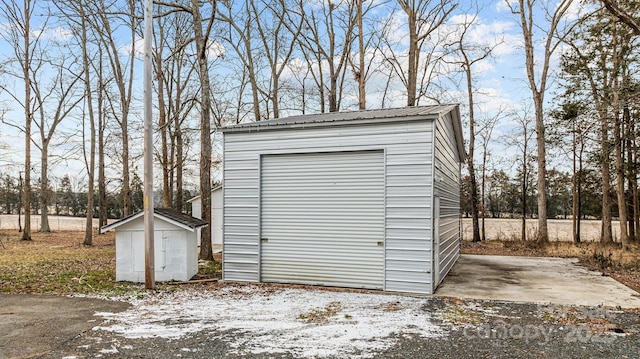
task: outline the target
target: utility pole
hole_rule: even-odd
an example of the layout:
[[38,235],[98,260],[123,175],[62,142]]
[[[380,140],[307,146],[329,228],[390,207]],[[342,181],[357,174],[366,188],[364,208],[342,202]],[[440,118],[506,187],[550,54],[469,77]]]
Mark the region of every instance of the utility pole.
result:
[[18,215],[19,233],[22,232],[22,228],[21,217],[22,208],[23,202],[22,204],[23,192],[23,186],[22,171],[19,171],[19,202]]
[[152,139],[153,135],[152,118],[152,58],[153,0],[145,0],[144,21],[145,25],[144,32],[144,91],[143,95],[144,105],[144,204],[145,270],[145,289],[155,289],[154,248],[154,212],[153,189],[153,143]]

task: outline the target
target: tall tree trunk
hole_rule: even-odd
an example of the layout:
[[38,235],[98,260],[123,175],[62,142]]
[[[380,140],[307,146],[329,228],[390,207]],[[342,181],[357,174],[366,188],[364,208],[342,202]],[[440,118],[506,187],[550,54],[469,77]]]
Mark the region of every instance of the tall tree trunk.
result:
[[[206,56],[208,35],[203,34],[202,25],[202,19],[199,7],[201,3],[197,0],[191,0],[194,22],[194,37],[197,48],[197,52],[201,90],[201,127],[200,136],[201,142],[200,165],[200,180],[201,202],[202,220],[210,225],[201,228],[201,244],[199,258],[203,260],[213,260],[211,236],[211,162],[212,155],[211,138],[211,110],[210,85],[207,54]],[[212,18],[215,13],[215,0],[213,3]]]
[[543,103],[543,94],[539,92],[534,97],[534,102],[536,122],[537,163],[537,183],[538,227],[537,240],[541,243],[549,243],[547,219],[547,185],[546,154],[545,131]]
[[[553,5],[553,9],[545,8],[549,13],[546,18],[537,17],[535,21],[549,21],[549,28],[545,29],[547,38],[544,44],[543,60],[538,69],[536,65],[535,56],[537,50],[534,46],[534,29],[542,29],[541,24],[534,24],[534,16],[536,1],[520,0],[516,9],[511,3],[507,2],[513,13],[519,14],[520,24],[523,35],[525,55],[525,64],[527,76],[534,103],[536,126],[537,162],[537,190],[538,226],[537,241],[544,244],[549,242],[547,219],[547,182],[545,128],[544,119],[544,98],[551,57],[560,42],[568,33],[569,25],[563,32],[559,28],[559,24],[566,24],[566,15],[571,8],[573,0],[563,0]],[[535,78],[539,75],[539,83]],[[543,6],[547,3],[542,2]]]
[[527,184],[528,176],[528,171],[527,156],[528,148],[527,144],[528,142],[527,127],[526,125],[522,127],[524,132],[523,155],[523,159],[522,157],[523,165],[522,171],[521,196],[522,207],[521,209],[522,213],[521,230],[521,240],[526,242],[526,224],[527,202],[527,196],[528,188]]
[[417,73],[419,57],[418,40],[416,16],[414,11],[407,12],[408,17],[409,35],[408,63],[407,84],[406,83],[407,90],[407,106],[416,106],[417,80]]
[[169,158],[168,137],[168,130],[169,124],[167,120],[167,114],[165,100],[163,72],[162,69],[162,57],[160,53],[156,53],[156,69],[157,87],[158,109],[158,122],[161,138],[161,157],[163,188],[163,206],[167,208],[171,207],[170,175],[171,169]]
[[105,144],[104,133],[106,125],[105,124],[105,115],[103,109],[104,90],[103,75],[103,59],[102,48],[99,49],[98,78],[98,84],[99,88],[97,92],[98,116],[98,201],[99,223],[99,227],[107,225],[107,204],[106,187],[105,164],[105,154],[104,150]]
[[602,184],[602,220],[600,241],[604,244],[608,244],[613,242],[612,233],[612,226],[611,197],[610,198],[611,183],[609,163],[609,156],[610,148],[609,144],[608,125],[607,117],[606,113],[600,113],[601,127],[600,129],[601,135],[600,141],[602,157],[601,162]]
[[466,62],[465,69],[467,86],[469,109],[469,145],[467,163],[470,178],[471,194],[472,219],[473,233],[472,241],[477,242],[481,241],[479,225],[478,198],[477,184],[474,164],[475,136],[475,118],[471,68],[468,60]]
[[365,79],[366,75],[365,66],[365,52],[364,39],[363,16],[363,0],[357,0],[357,25],[359,30],[358,33],[358,43],[359,61],[357,77],[359,94],[358,99],[358,105],[360,110],[366,110],[366,96]]
[[579,182],[577,168],[577,147],[576,124],[576,118],[573,118],[572,121],[573,126],[572,137],[572,167],[573,171],[572,184],[572,229],[573,239],[574,243],[580,243],[580,237],[578,233],[579,207],[579,202],[578,195],[579,191],[578,186]]
[[47,233],[51,231],[48,219],[49,194],[48,171],[48,152],[49,138],[43,138],[41,153],[41,171],[40,182],[41,186],[40,193],[40,215],[41,219],[40,232],[44,232]]
[[[86,217],[84,245],[88,246],[92,245],[93,231],[93,218],[94,196],[95,168],[96,146],[96,133],[95,118],[93,104],[93,98],[89,62],[90,61],[87,49],[87,28],[86,19],[83,9],[80,14],[81,20],[81,29],[83,68],[85,83],[85,97],[89,114],[90,130],[90,141],[89,157],[87,165],[88,175],[88,183],[87,204]],[[82,5],[79,6],[82,10]]]
[[[619,109],[616,105],[614,111],[614,134],[616,181],[616,189],[618,208],[619,219],[620,239],[623,246],[628,247],[629,243],[629,238],[627,228],[628,225],[627,220],[627,207],[624,184],[625,182],[625,177],[623,153],[623,142],[621,134],[622,130],[622,123]],[[614,103],[617,103],[617,90],[614,94]]]
[[25,90],[24,110],[25,112],[25,170],[24,191],[24,210],[25,218],[24,229],[22,235],[22,240],[28,241],[32,241],[31,232],[31,125],[33,117],[31,103],[31,90],[30,67],[31,63],[30,40],[31,31],[30,24],[30,19],[32,11],[31,7],[32,3],[29,1],[24,1],[24,44],[24,57],[20,62],[22,66]]

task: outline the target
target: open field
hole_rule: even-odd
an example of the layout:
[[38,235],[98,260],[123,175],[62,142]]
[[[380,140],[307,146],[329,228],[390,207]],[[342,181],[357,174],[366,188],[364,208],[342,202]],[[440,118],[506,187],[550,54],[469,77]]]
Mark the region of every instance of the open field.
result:
[[[85,218],[78,217],[60,216],[49,215],[49,224],[52,231],[84,231],[86,222]],[[4,214],[0,216],[0,230],[18,230],[19,226],[18,215],[8,215]],[[32,231],[34,232],[40,229],[40,215],[32,215],[31,217]],[[93,219],[93,228],[98,229],[98,219]],[[24,227],[24,215],[21,215],[21,223]],[[109,224],[115,220],[109,220]]]
[[[521,219],[493,218],[485,218],[485,225],[486,236],[488,240],[519,240],[521,235]],[[552,241],[572,241],[572,223],[571,219],[548,219],[549,239]],[[599,241],[601,222],[600,220],[581,220],[581,239],[585,242]],[[472,236],[472,222],[471,218],[462,218],[463,234],[463,239],[467,240],[471,240]],[[537,219],[526,219],[528,239],[533,239],[537,230]],[[612,228],[615,241],[619,237],[619,221],[612,221]]]
[[[489,240],[510,240],[519,239],[521,230],[520,229],[521,223],[520,219],[492,218],[486,218],[485,222],[486,234]],[[49,215],[49,221],[52,231],[84,231],[85,225],[85,218],[61,216],[53,216]],[[548,221],[550,240],[555,241],[572,241],[571,235],[572,227],[572,223],[570,219],[562,220],[555,219]],[[582,241],[599,241],[601,221],[597,220],[583,220],[581,225]],[[18,230],[18,215],[0,215],[0,230]],[[462,218],[463,230],[463,239],[467,240],[471,240],[471,218]],[[533,238],[537,229],[537,219],[527,219],[527,235]],[[32,215],[32,232],[38,231],[40,224],[40,215]],[[619,223],[615,221],[612,223],[614,238],[618,238],[619,228]],[[97,218],[93,220],[93,228],[97,231],[98,223]],[[24,226],[24,216],[22,216],[22,223]],[[108,220],[111,223],[116,220]]]

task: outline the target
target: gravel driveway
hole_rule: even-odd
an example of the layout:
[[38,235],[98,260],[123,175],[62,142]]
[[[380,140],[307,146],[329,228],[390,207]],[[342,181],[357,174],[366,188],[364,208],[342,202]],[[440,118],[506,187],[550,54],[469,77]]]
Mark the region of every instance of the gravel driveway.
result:
[[[181,288],[171,293],[165,292],[128,300],[132,307],[112,305],[110,301],[85,318],[88,327],[65,339],[51,344],[50,349],[38,355],[45,358],[219,358],[362,357],[405,358],[431,357],[446,358],[550,358],[640,358],[640,317],[637,310],[477,300],[464,300],[442,297],[416,297],[329,289],[265,285],[215,284]],[[77,305],[73,299],[63,299],[71,306]],[[13,357],[15,352],[3,353],[0,357]],[[61,320],[59,328],[65,328],[65,320]]]

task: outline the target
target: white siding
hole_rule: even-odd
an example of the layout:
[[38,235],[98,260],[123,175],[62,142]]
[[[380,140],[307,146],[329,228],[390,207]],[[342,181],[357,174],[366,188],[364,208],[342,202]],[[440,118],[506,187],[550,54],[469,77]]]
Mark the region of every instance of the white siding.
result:
[[[196,275],[198,269],[196,239],[196,234],[156,217],[154,221],[154,269],[156,281],[169,281],[173,280],[186,281]],[[120,281],[145,282],[144,219],[141,217],[116,228],[116,280]]]
[[[212,191],[211,200],[212,207],[211,210],[211,228],[212,244],[222,245],[222,215],[223,193],[223,189],[220,187]],[[202,219],[201,206],[201,197],[198,197],[191,202],[192,206],[192,216],[196,218]],[[197,231],[197,244],[200,245],[201,230],[200,227]]]
[[[435,160],[435,176],[434,183],[435,193],[440,199],[440,214],[438,231],[440,236],[439,243],[439,276],[440,281],[445,277],[459,256],[460,246],[460,182],[459,175],[460,167],[454,128],[449,114],[440,118],[436,123]],[[434,291],[439,283],[434,283]]]
[[270,154],[381,150],[385,153],[386,192],[385,231],[385,276],[384,289],[388,291],[407,291],[421,293],[432,293],[432,260],[431,195],[433,147],[432,143],[433,121],[428,119],[412,120],[351,126],[325,126],[303,129],[283,129],[249,132],[224,132],[224,220],[223,279],[238,281],[260,281],[260,275],[260,155]]

